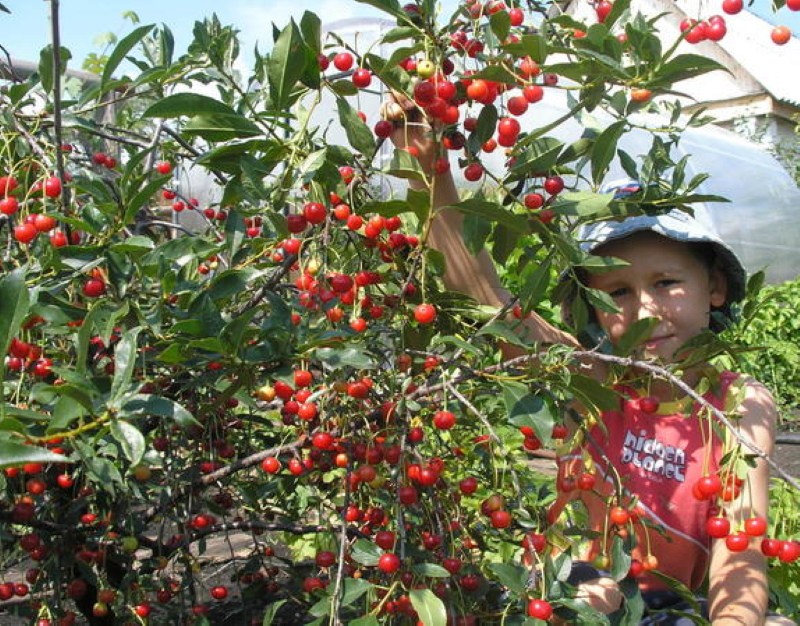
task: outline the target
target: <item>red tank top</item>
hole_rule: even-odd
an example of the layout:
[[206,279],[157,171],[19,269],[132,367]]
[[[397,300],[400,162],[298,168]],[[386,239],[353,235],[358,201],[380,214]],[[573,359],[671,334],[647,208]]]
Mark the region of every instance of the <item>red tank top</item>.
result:
[[[695,589],[701,585],[707,573],[711,541],[706,532],[706,521],[713,502],[698,500],[693,493],[693,486],[701,476],[717,472],[723,446],[708,417],[700,414],[695,404],[690,414],[668,411],[668,404],[654,413],[643,412],[637,400],[640,396],[634,389],[620,388],[622,397],[620,410],[603,412],[602,422],[591,429],[583,447],[559,459],[559,479],[582,472],[587,452],[596,468],[597,483],[594,491],[576,491],[559,495],[556,506],[561,509],[569,499],[580,498],[588,508],[590,529],[603,533],[608,513],[606,498],[615,492],[614,472],[618,473],[628,500],[622,505],[629,505],[635,497],[638,501],[637,511],[664,533],[652,528],[646,531],[640,523],[635,524],[639,547],[632,554],[641,560],[647,555],[648,535],[650,551],[658,560],[657,570]],[[723,410],[728,388],[738,374],[723,372],[716,389],[705,394],[704,398],[714,407]],[[665,583],[653,576],[645,575],[639,580],[642,590],[663,588]],[[586,559],[591,560],[602,552],[602,538],[591,543]]]

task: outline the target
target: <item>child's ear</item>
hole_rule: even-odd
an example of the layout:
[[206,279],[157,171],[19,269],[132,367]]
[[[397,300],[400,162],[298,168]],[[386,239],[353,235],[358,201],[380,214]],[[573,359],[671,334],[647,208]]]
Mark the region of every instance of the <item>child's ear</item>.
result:
[[710,303],[712,307],[717,308],[724,306],[727,301],[728,282],[726,274],[719,265],[718,260],[716,260],[711,269],[710,274]]

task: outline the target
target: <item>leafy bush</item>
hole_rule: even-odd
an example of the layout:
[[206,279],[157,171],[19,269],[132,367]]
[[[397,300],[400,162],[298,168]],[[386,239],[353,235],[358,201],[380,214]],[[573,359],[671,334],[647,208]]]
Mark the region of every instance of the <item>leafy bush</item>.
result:
[[765,286],[760,293],[752,314],[734,332],[737,340],[750,350],[740,354],[742,370],[751,374],[770,388],[779,404],[784,425],[792,426],[796,420],[794,416],[800,407],[800,314],[800,277],[782,284]]

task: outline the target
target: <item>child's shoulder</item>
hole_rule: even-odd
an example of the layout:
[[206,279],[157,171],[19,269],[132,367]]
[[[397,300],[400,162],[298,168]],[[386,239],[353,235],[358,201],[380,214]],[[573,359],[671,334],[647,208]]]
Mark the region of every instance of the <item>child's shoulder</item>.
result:
[[743,430],[756,430],[761,431],[761,441],[766,434],[772,437],[777,419],[777,409],[773,395],[767,386],[750,375],[733,372],[725,372],[722,376],[727,385],[725,396],[725,411],[733,416]]

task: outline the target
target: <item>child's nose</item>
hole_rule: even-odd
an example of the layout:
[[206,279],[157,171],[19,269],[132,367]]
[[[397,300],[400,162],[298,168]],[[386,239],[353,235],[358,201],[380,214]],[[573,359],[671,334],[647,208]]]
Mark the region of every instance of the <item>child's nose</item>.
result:
[[646,318],[659,317],[659,309],[657,301],[651,294],[646,291],[642,291],[637,294],[635,302],[635,318],[637,321]]

